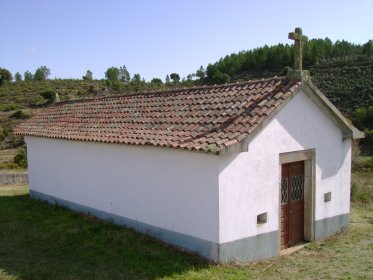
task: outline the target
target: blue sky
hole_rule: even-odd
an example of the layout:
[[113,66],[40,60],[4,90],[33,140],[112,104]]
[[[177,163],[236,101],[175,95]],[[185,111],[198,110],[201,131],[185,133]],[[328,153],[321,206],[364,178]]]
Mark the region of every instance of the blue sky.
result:
[[315,0],[311,1],[275,0],[191,0],[187,1],[167,0],[116,0],[0,0],[0,29],[1,33],[0,56],[0,67],[10,70],[13,74],[18,71],[22,74],[27,70],[34,72],[40,65],[46,65],[51,71],[51,78],[81,78],[89,68],[96,79],[102,79],[107,68],[125,64],[131,75],[138,73],[148,81],[155,77],[163,78],[174,71],[183,77],[196,71],[200,65],[205,66],[228,54],[261,46],[292,42],[287,39],[287,34],[298,26],[302,27],[304,34],[311,38],[322,38],[329,37],[333,42],[342,39],[352,42],[362,44],[373,38],[373,0]]

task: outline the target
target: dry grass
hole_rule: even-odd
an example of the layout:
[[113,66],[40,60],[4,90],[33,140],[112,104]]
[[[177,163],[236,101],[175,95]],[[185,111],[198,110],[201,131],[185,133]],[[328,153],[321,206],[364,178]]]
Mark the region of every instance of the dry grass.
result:
[[16,196],[28,194],[29,189],[28,185],[1,185],[0,183],[0,196]]
[[373,171],[371,172],[353,172],[352,175],[352,182],[364,188],[366,188],[373,192]]
[[353,172],[352,177],[352,201],[356,202],[357,203],[363,203],[368,204],[373,202],[373,174],[372,170],[368,170],[370,171],[365,171]]
[[17,153],[18,149],[3,149],[1,150],[0,151],[0,164],[3,163],[9,163],[13,162],[14,157]]

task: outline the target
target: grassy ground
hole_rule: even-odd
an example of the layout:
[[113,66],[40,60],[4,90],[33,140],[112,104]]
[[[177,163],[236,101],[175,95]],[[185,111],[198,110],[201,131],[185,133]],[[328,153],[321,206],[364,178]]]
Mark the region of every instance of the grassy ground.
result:
[[88,216],[75,213],[64,208],[52,206],[42,202],[29,200],[27,186],[0,186],[0,279],[373,279],[373,204],[363,205],[353,204],[351,214],[350,230],[323,241],[315,242],[292,254],[265,261],[243,265],[215,265],[189,254],[172,248],[143,235],[104,222]]

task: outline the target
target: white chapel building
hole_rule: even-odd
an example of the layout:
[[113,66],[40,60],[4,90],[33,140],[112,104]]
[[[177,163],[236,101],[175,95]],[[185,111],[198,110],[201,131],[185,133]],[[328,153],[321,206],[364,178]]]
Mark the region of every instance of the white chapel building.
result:
[[221,85],[207,86],[70,101],[60,102],[20,124],[13,133],[25,136],[28,152],[30,197],[58,204],[130,227],[164,241],[197,253],[216,262],[257,260],[279,255],[280,251],[301,242],[319,240],[348,227],[350,207],[351,140],[363,136],[341,114],[299,68],[292,75]]

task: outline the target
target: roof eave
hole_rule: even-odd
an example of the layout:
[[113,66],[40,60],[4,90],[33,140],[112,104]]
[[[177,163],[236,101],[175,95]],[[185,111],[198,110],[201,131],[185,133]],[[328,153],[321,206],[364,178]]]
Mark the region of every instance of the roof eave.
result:
[[360,139],[365,138],[365,133],[356,128],[357,127],[352,126],[352,139]]
[[221,156],[225,156],[239,153],[243,152],[247,152],[248,150],[249,137],[247,137],[240,141],[234,145],[228,146],[220,150],[215,154]]
[[327,98],[311,81],[307,80],[302,83],[299,88],[286,98],[266,119],[252,132],[242,140],[236,144],[227,147],[219,151],[218,155],[230,155],[242,152],[247,152],[249,148],[249,144],[264,127],[276,116],[279,111],[287,105],[298,92],[302,91],[314,101],[322,111],[326,113],[330,118],[341,130],[343,139],[360,139],[365,137],[365,134],[359,130],[347,121],[341,113]]
[[247,152],[249,148],[249,144],[257,135],[268,123],[272,121],[279,111],[286,106],[299,91],[301,89],[298,89],[293,92],[274,109],[263,121],[263,122],[258,125],[254,131],[247,135],[244,139],[233,145],[225,148],[224,149],[219,151],[219,155],[230,155],[235,153],[246,152]]

